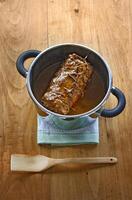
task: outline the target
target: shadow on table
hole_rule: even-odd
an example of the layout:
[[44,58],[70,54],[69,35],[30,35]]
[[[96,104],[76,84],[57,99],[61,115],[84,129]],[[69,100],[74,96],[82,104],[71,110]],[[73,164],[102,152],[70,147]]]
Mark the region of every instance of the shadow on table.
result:
[[57,165],[49,169],[48,169],[44,172],[42,173],[60,173],[75,172],[73,173],[81,171],[82,173],[82,171],[86,172],[84,171],[94,170],[98,168],[111,166],[115,164],[63,164],[61,165]]
[[26,174],[25,175],[29,174],[28,175],[38,174],[42,173],[40,174],[48,174],[63,173],[69,173],[73,172],[71,173],[84,172],[88,172],[90,170],[95,170],[99,168],[108,167],[110,167],[114,165],[115,164],[61,164],[54,166],[44,171],[38,172],[14,172],[12,173],[19,174],[24,174],[22,175]]

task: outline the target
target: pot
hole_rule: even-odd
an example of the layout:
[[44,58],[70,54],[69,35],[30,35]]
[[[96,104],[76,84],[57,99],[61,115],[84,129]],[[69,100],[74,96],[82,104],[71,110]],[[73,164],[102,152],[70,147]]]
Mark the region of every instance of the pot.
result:
[[[117,88],[112,86],[112,74],[108,64],[102,56],[91,48],[78,44],[67,43],[69,44],[62,44],[50,47],[45,50],[41,52],[37,50],[29,50],[22,53],[18,58],[16,64],[18,72],[24,77],[26,78],[27,89],[31,98],[35,104],[37,108],[39,114],[43,115],[47,114],[51,114],[57,117],[64,119],[71,119],[86,116],[90,117],[94,115],[106,117],[114,117],[118,115],[123,111],[125,107],[126,101],[124,94]],[[103,98],[97,106],[86,112],[80,114],[72,115],[63,115],[52,111],[48,109],[42,105],[40,100],[42,95],[48,86],[48,85],[51,80],[53,75],[60,66],[60,63],[62,63],[70,53],[74,52],[83,57],[87,56],[87,60],[89,61],[100,76],[104,83],[105,87],[105,94]],[[116,98],[118,102],[115,108],[111,109],[104,109],[104,105],[106,101],[110,95],[111,92]],[[27,59],[32,57],[36,57],[33,61],[28,70],[24,67],[24,63]]]

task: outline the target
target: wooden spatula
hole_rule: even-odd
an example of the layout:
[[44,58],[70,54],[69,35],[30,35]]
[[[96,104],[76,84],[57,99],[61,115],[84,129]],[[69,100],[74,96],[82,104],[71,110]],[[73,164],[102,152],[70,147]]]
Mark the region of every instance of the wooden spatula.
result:
[[38,172],[43,171],[53,166],[58,164],[71,163],[86,163],[95,164],[108,163],[112,164],[117,162],[117,158],[113,157],[96,157],[86,158],[88,157],[82,158],[71,158],[57,159],[49,158],[45,156],[39,155],[31,156],[20,154],[15,154],[11,155],[11,171],[21,171],[34,172]]

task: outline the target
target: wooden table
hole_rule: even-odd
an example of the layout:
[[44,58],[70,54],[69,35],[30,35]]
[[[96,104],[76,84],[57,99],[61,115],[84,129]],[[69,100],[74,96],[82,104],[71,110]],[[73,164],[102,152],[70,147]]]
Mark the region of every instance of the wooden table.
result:
[[[72,199],[81,200],[107,200],[132,200],[132,99],[132,53],[132,1],[128,0],[79,0],[18,0],[0,0],[0,106],[0,196],[0,200],[63,200]],[[110,119],[100,118],[100,145],[84,145],[72,147],[63,147],[65,148],[41,146],[36,144],[36,111],[34,106],[28,95],[25,85],[25,79],[20,76],[16,69],[15,63],[18,56],[23,50],[34,49],[42,50],[52,45],[66,42],[74,42],[84,44],[96,50],[106,58],[112,70],[114,78],[114,86],[118,87],[126,94],[127,104],[125,111],[117,117]],[[10,155],[13,153],[40,154],[57,158],[63,157],[106,156],[116,156],[118,159],[118,164],[111,166],[105,166],[101,167],[93,166],[73,166],[66,166],[56,167],[44,173],[28,174],[10,172]],[[116,104],[114,97],[110,97],[106,107],[110,108]],[[25,64],[28,66],[31,60]]]

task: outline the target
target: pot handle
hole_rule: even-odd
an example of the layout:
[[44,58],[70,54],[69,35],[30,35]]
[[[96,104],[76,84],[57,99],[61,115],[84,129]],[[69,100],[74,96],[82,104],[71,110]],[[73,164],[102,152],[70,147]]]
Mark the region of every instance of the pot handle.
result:
[[114,87],[112,87],[111,92],[117,99],[118,101],[118,103],[116,107],[110,110],[111,109],[103,109],[101,113],[101,116],[106,117],[114,117],[118,115],[124,110],[126,103],[126,99],[123,93],[118,88]]
[[24,67],[24,63],[26,59],[30,58],[35,57],[39,54],[40,54],[40,51],[36,50],[29,50],[27,51],[26,51],[20,54],[16,62],[16,66],[19,73],[25,78],[26,78],[28,72],[26,68]]

